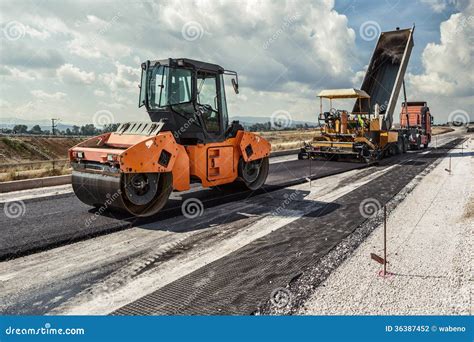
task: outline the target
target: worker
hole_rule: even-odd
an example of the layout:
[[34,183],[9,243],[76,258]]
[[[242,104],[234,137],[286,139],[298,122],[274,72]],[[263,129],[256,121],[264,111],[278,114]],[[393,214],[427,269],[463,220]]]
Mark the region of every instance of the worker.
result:
[[364,128],[365,124],[364,119],[363,121],[362,115],[358,114],[360,115],[357,115],[357,119],[360,127],[363,128]]

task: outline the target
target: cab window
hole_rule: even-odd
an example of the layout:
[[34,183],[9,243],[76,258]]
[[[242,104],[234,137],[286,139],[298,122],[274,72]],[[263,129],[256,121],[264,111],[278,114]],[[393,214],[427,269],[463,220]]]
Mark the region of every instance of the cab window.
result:
[[210,132],[216,133],[220,131],[219,114],[217,98],[217,79],[215,74],[200,73],[202,74],[198,74],[197,81],[198,90],[197,97],[197,102],[201,107],[203,112],[202,114],[202,118],[206,126],[207,131]]

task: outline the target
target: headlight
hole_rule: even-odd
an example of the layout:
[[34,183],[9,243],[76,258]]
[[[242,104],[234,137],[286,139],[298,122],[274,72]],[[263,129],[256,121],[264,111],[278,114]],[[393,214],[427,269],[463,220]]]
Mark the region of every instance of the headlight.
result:
[[84,152],[80,151],[79,151],[77,152],[76,153],[76,157],[79,158],[84,158]]

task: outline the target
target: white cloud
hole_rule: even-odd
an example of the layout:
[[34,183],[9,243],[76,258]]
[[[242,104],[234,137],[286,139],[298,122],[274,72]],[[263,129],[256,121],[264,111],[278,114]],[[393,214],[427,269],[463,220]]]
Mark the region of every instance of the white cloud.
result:
[[61,100],[63,99],[68,95],[62,92],[49,93],[45,92],[42,90],[32,90],[31,93],[34,97],[40,100]]
[[0,74],[10,77],[10,79],[17,80],[23,80],[28,81],[37,80],[41,78],[42,78],[42,74],[40,72],[33,70],[21,70],[15,67],[3,66]]
[[106,57],[113,58],[115,59],[124,56],[128,56],[132,51],[130,47],[119,42],[120,38],[114,37],[111,40],[109,36],[113,35],[114,31],[120,29],[121,25],[120,20],[122,15],[118,12],[109,20],[105,20],[94,15],[87,15],[85,22],[79,25],[80,30],[76,30],[72,32],[73,38],[68,44],[69,51],[78,56],[89,59],[96,59]]
[[97,97],[101,97],[105,96],[106,93],[102,90],[97,89],[95,90],[94,91],[94,95],[99,96]]
[[[13,107],[22,105],[16,102],[20,89],[35,81],[31,88],[51,93],[51,85],[58,85],[57,79],[64,83],[72,109],[63,114],[76,121],[81,113],[95,112],[98,105],[115,109],[119,120],[132,120],[146,114],[143,109],[136,109],[141,61],[174,57],[184,57],[216,63],[239,73],[241,95],[237,96],[227,90],[230,115],[269,116],[276,110],[285,110],[291,113],[294,120],[315,120],[317,105],[315,94],[321,89],[354,86],[359,87],[364,75],[363,65],[367,63],[360,48],[355,46],[355,31],[348,26],[365,17],[363,11],[336,12],[333,1],[290,0],[281,2],[242,0],[237,7],[235,2],[203,0],[192,2],[186,0],[162,1],[119,2],[112,6],[99,2],[91,2],[85,7],[80,1],[61,7],[54,2],[46,2],[32,11],[25,11],[23,6],[8,4],[2,7],[2,22],[19,21],[26,27],[24,37],[14,41],[2,41],[0,55],[0,73],[7,98]],[[463,10],[468,2],[425,0],[434,10],[450,14],[455,7],[464,12],[450,18],[441,28],[441,42],[427,45],[423,55],[423,71],[416,75],[407,75],[407,84],[411,89],[411,95],[433,102],[440,99],[436,106],[449,113],[448,103],[469,104],[468,95],[472,93],[472,77],[468,71],[472,69],[472,49],[468,39],[472,32],[472,26],[467,26],[467,20],[472,13]],[[49,117],[55,106],[47,107],[47,100],[35,101],[36,110]],[[415,34],[415,43],[420,45],[422,33],[426,34],[427,26],[419,25]],[[419,57],[413,55],[410,62],[411,70],[420,70]],[[380,7],[380,24],[388,17],[383,4],[375,5]],[[96,81],[101,84],[85,89],[67,84],[92,84]],[[414,7],[426,10],[428,6],[414,3]],[[414,19],[423,18],[426,14],[416,12]],[[81,95],[84,93],[92,95],[86,102]],[[192,32],[189,27],[196,29],[195,36],[189,36]],[[437,14],[429,20],[441,20]]]
[[87,59],[96,58],[100,58],[102,55],[98,47],[90,43],[90,40],[87,40],[83,35],[79,35],[68,43],[68,47],[71,53],[76,55]]
[[424,68],[424,73],[419,75],[409,74],[407,78],[414,95],[429,100],[435,104],[442,118],[447,118],[448,113],[457,108],[463,108],[467,111],[472,110],[472,102],[474,78],[473,68],[474,60],[474,47],[471,40],[474,35],[474,4],[470,4],[462,13],[454,14],[440,25],[440,44],[430,43],[425,47],[422,56],[422,61]]
[[57,69],[57,75],[61,81],[66,83],[81,84],[90,84],[95,81],[95,76],[94,72],[89,72],[83,71],[69,63],[63,65]]
[[352,82],[353,87],[359,89],[361,86],[367,71],[368,67],[368,65],[365,65],[363,69],[364,70],[357,71],[353,76],[351,80]]
[[138,86],[140,79],[140,70],[139,66],[132,67],[116,62],[115,65],[116,69],[115,73],[106,73],[99,75],[99,79],[107,86],[109,87],[111,91],[117,91],[123,89],[135,93],[137,92]]
[[437,13],[441,13],[442,11],[446,9],[448,0],[422,0],[422,2],[430,6],[433,11]]
[[[232,2],[222,2],[217,6],[211,1],[202,1],[194,3],[184,0],[167,3],[143,3],[143,6],[151,6],[145,10],[150,19],[160,23],[160,32],[143,25],[136,26],[137,34],[144,38],[142,42],[149,45],[148,51],[153,51],[154,36],[160,36],[160,50],[171,51],[171,56],[177,54],[214,62],[239,71],[245,84],[256,90],[270,90],[277,91],[285,88],[286,83],[294,81],[304,84],[313,84],[323,79],[325,84],[332,87],[348,81],[355,53],[355,33],[348,25],[347,17],[335,11],[333,1],[293,1],[284,3],[265,1],[260,2],[246,1],[237,6]],[[139,54],[146,57],[151,55]]]
[[122,109],[126,106],[120,103],[113,103],[99,102],[99,105],[109,108],[116,109]]
[[5,109],[9,109],[11,106],[10,102],[7,101],[3,99],[0,99],[0,108]]

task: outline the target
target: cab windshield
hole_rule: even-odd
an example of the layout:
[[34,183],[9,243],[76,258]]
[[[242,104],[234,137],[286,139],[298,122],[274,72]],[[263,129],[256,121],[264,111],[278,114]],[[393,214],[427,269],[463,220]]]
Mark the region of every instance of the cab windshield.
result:
[[169,106],[173,106],[192,102],[193,95],[192,90],[192,70],[183,68],[175,68],[159,65],[161,66],[152,67],[147,70],[142,70],[140,98],[140,106],[145,105],[145,98],[147,97],[150,109],[161,109]]

